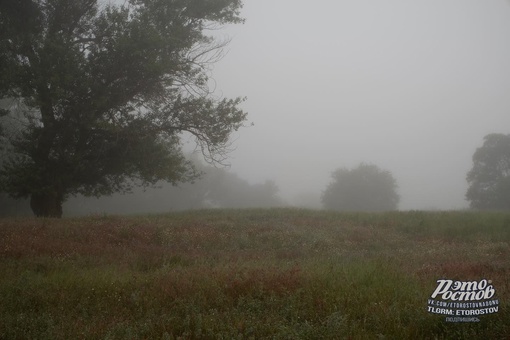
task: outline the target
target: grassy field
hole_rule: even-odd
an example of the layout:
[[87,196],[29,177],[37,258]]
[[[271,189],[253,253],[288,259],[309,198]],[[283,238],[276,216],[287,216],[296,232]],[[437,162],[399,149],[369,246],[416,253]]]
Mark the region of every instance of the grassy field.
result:
[[[289,209],[269,210],[209,210],[153,216],[128,217],[102,216],[56,220],[50,219],[0,219],[0,339],[345,339],[509,339],[510,333],[510,213],[441,212],[343,213]],[[479,323],[446,323],[444,317],[427,313],[427,301],[440,278],[459,280],[492,279],[500,304],[499,313],[483,317]]]

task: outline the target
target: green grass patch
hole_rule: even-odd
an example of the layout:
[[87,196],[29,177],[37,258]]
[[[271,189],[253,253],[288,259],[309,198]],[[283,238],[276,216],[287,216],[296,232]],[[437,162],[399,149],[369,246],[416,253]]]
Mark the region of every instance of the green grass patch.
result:
[[[0,339],[221,339],[246,338],[297,339],[332,338],[361,339],[428,338],[432,339],[505,338],[510,332],[508,305],[510,281],[510,215],[502,213],[437,212],[343,213],[296,209],[208,210],[149,216],[129,217],[107,216],[56,220],[46,219],[0,219]],[[444,317],[427,314],[427,300],[433,291],[439,278],[466,280],[492,279],[500,303],[500,313],[483,317],[480,323],[460,324],[445,323]]]

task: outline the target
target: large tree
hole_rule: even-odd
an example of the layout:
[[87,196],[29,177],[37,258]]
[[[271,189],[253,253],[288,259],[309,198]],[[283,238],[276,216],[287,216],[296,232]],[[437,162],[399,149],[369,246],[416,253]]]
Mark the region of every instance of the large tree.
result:
[[333,180],[322,194],[322,202],[325,208],[340,211],[385,211],[396,210],[398,206],[399,198],[396,181],[390,172],[379,168],[375,165],[362,163],[357,167],[353,169],[343,168],[338,169],[332,173]]
[[0,97],[17,101],[16,110],[23,112],[22,127],[17,135],[9,138],[12,150],[3,160],[0,172],[0,189],[15,198],[30,197],[32,210],[38,216],[61,217],[63,203],[69,195],[101,196],[129,190],[133,184],[150,185],[162,180],[174,183],[194,179],[198,174],[182,155],[180,138],[182,131],[194,135],[206,158],[213,162],[221,162],[228,148],[230,134],[242,126],[247,114],[238,107],[242,99],[223,99],[212,96],[208,89],[208,63],[214,61],[224,44],[213,39],[207,32],[224,24],[241,22],[239,15],[242,0],[129,0],[118,6],[109,1],[82,0],[14,0],[0,2]]
[[470,203],[471,208],[485,210],[510,210],[510,135],[498,134],[490,134],[484,137],[484,142],[483,146],[477,149],[473,156],[473,166],[467,175],[467,179],[469,186],[466,194],[466,198]]

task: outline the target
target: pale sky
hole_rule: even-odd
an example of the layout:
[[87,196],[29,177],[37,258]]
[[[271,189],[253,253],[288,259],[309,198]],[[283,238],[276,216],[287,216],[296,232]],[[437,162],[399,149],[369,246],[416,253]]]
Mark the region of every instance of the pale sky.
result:
[[283,197],[291,203],[298,193],[308,192],[320,195],[330,181],[330,173],[340,167],[355,167],[361,162],[372,163],[392,172],[398,183],[402,209],[457,209],[469,206],[464,198],[467,187],[465,177],[472,165],[471,157],[487,133],[510,133],[510,4],[505,0],[294,0],[246,0],[242,15],[246,20],[245,25],[229,26],[218,34],[231,37],[227,55],[216,64],[212,73],[217,85],[217,92],[226,97],[247,96],[247,101],[242,105],[254,126],[240,130],[235,137],[235,151],[231,153],[231,171],[252,182],[276,181]]

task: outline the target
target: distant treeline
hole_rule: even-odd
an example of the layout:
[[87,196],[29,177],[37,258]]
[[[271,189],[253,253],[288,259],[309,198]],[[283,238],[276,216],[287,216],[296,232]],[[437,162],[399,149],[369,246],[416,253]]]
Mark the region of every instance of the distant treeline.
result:
[[[197,166],[203,173],[202,177],[193,183],[183,183],[177,186],[162,182],[155,188],[135,188],[131,194],[116,194],[99,198],[89,197],[70,197],[63,205],[64,216],[73,216],[97,214],[132,214],[155,213],[183,210],[209,208],[231,208],[270,207],[283,206],[284,202],[278,195],[279,188],[272,180],[261,184],[251,184],[237,175],[223,168],[219,168],[198,164]],[[15,200],[8,197],[4,194],[0,194],[0,216],[10,216],[33,215],[28,200]]]

